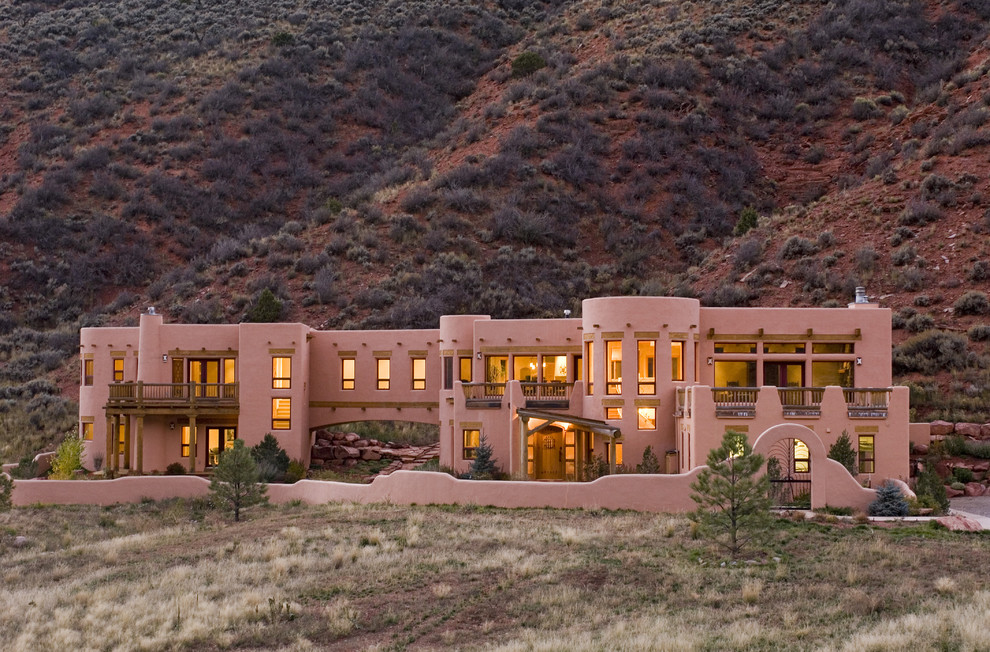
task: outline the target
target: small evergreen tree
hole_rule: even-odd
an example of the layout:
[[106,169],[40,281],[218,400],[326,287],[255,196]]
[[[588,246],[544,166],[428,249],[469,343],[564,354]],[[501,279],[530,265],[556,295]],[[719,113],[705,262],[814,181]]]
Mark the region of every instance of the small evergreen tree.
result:
[[524,77],[529,75],[546,66],[546,62],[544,58],[537,53],[530,51],[524,51],[517,56],[511,63],[512,73],[512,77]]
[[6,474],[0,472],[0,512],[10,511],[12,508],[12,502],[13,480]]
[[657,474],[661,472],[660,463],[657,456],[653,451],[652,446],[648,446],[644,449],[642,462],[636,466],[636,472],[642,474]]
[[290,464],[290,460],[285,450],[280,446],[278,441],[271,433],[267,433],[261,442],[251,449],[252,456],[258,465],[259,472],[262,480],[269,483],[283,478]]
[[743,235],[758,225],[758,220],[759,216],[757,212],[751,205],[742,210],[739,218],[734,228],[734,235],[739,236]]
[[271,323],[278,322],[281,318],[283,310],[283,304],[274,294],[269,288],[265,288],[260,294],[255,304],[247,313],[246,318],[247,322],[262,323]]
[[886,481],[880,487],[876,489],[876,500],[871,503],[868,507],[868,513],[872,516],[907,516],[909,511],[909,506],[901,492],[899,487],[892,482]]
[[944,514],[948,512],[950,504],[942,480],[935,470],[936,458],[930,457],[925,460],[924,467],[916,481],[915,490],[919,503],[924,506],[930,506],[940,514]]
[[486,437],[483,434],[476,449],[476,455],[471,465],[469,473],[472,479],[492,479],[498,475],[499,471],[496,461],[492,456],[493,450]]
[[699,506],[689,517],[698,524],[700,533],[711,538],[734,556],[738,555],[746,545],[758,543],[767,536],[772,524],[770,511],[769,482],[765,474],[761,475],[764,459],[762,455],[753,453],[745,434],[728,430],[723,437],[721,446],[708,452],[707,467],[690,486],[693,491],[692,498]]
[[846,468],[854,478],[858,472],[857,464],[858,460],[856,451],[852,448],[850,438],[847,431],[843,430],[841,434],[829,448],[827,456],[831,459],[838,461]]
[[76,434],[70,432],[56,450],[49,475],[49,478],[57,480],[67,480],[72,478],[75,471],[83,468],[82,463],[83,443]]
[[267,487],[260,479],[257,465],[249,449],[245,447],[243,440],[235,438],[233,448],[223,452],[213,473],[210,486],[214,501],[219,507],[231,509],[234,513],[235,521],[239,521],[240,510],[267,500],[266,494]]

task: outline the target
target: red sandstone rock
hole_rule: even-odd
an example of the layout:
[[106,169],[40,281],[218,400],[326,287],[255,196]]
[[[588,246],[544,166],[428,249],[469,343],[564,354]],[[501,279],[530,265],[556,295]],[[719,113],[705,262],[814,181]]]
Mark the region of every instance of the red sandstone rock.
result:
[[990,424],[984,424],[981,426],[980,437],[982,440],[986,440],[990,439]]
[[914,453],[921,455],[926,455],[929,450],[929,446],[926,444],[916,444],[913,448]]
[[956,490],[949,486],[945,487],[946,496],[951,499],[952,498],[961,496],[965,495],[965,492],[961,490]]
[[990,461],[985,460],[978,462],[974,463],[971,467],[974,472],[977,473],[990,471]]
[[382,458],[381,454],[374,451],[370,449],[364,449],[361,453],[361,459],[371,461],[376,461]]
[[971,423],[957,423],[955,426],[955,433],[974,439],[980,439],[982,426],[981,424]]
[[330,445],[318,445],[312,446],[311,455],[312,458],[321,460],[328,459],[333,459],[333,450],[334,446]]
[[980,523],[965,517],[957,515],[951,515],[935,519],[939,524],[950,530],[957,531],[982,531]]
[[343,439],[348,442],[351,443],[358,441],[361,438],[355,433],[346,433]]
[[353,442],[353,446],[359,448],[365,448],[369,446],[369,444],[368,440],[363,439],[359,439]]
[[987,491],[987,487],[980,483],[974,482],[970,482],[965,484],[965,496],[981,496],[985,495]]
[[930,422],[930,434],[934,436],[943,436],[951,434],[954,429],[954,424],[945,421],[938,420]]

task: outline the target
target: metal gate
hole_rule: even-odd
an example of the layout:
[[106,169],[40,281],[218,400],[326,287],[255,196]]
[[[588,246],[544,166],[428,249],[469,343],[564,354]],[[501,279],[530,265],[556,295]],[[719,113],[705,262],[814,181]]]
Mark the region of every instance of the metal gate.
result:
[[809,509],[811,504],[811,462],[807,447],[801,440],[791,438],[781,440],[774,444],[767,457],[767,466],[766,471],[770,486],[770,497],[774,507],[785,509]]

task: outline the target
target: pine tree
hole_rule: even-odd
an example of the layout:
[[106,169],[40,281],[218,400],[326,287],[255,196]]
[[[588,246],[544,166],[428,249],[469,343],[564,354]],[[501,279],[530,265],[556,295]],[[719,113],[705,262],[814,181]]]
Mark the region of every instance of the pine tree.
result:
[[283,310],[283,305],[281,301],[275,297],[274,293],[266,287],[260,294],[255,304],[247,313],[246,318],[247,322],[260,323],[269,323],[278,322],[281,318]]
[[887,481],[876,489],[876,500],[871,503],[868,507],[868,513],[872,516],[907,516],[909,511],[909,506],[901,492],[900,488],[892,482]]
[[286,452],[279,444],[278,440],[270,433],[266,433],[262,441],[251,449],[252,456],[258,465],[261,479],[267,482],[271,482],[283,477],[289,468],[290,460]]
[[217,465],[214,470],[210,486],[214,500],[219,506],[234,510],[235,521],[239,521],[240,510],[267,500],[266,494],[267,487],[259,478],[259,471],[250,449],[245,447],[243,440],[235,438],[233,448],[223,452]]
[[496,460],[492,458],[493,451],[492,447],[488,443],[486,438],[483,434],[476,449],[476,455],[470,467],[470,475],[472,479],[493,479],[499,472]]
[[919,502],[924,506],[930,506],[940,514],[944,514],[948,512],[950,505],[943,482],[935,470],[936,460],[933,456],[925,460],[924,467],[916,480],[915,491]]
[[637,465],[636,469],[637,473],[644,474],[656,474],[660,473],[660,463],[657,456],[653,451],[652,446],[647,446],[643,453],[643,458],[641,463]]
[[699,506],[689,517],[698,524],[701,535],[709,537],[736,557],[747,544],[757,544],[767,536],[773,521],[770,513],[769,482],[765,474],[760,474],[764,461],[763,456],[752,452],[745,434],[728,430],[723,437],[721,446],[709,452],[707,459],[707,468],[700,472],[696,481],[690,485],[694,492],[691,497]]
[[855,477],[858,472],[857,464],[858,460],[856,451],[852,447],[850,438],[847,431],[843,430],[841,434],[829,448],[827,456],[831,459],[838,461],[848,470],[851,475]]

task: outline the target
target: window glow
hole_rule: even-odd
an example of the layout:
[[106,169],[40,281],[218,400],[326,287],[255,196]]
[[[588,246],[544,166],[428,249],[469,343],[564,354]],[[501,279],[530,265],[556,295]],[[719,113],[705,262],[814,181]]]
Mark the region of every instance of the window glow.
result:
[[637,341],[637,349],[638,387],[638,393],[642,395],[652,395],[656,393],[655,341]]
[[272,398],[272,430],[287,430],[291,428],[291,398]]
[[684,372],[684,350],[685,342],[681,341],[671,341],[671,381],[682,381],[685,379]]
[[656,417],[656,407],[639,407],[637,411],[638,417],[638,430],[657,430]]
[[122,382],[124,379],[124,360],[121,358],[113,358],[113,382]]
[[377,376],[377,389],[382,390],[388,390],[390,387],[390,359],[386,358],[379,358],[376,360]]
[[411,358],[412,374],[412,390],[426,390],[426,358]]
[[356,366],[354,358],[341,358],[342,388],[344,390],[355,390],[355,370]]
[[85,359],[83,362],[83,386],[93,386],[93,379],[94,363],[93,359]]
[[606,341],[606,394],[611,395],[617,395],[622,393],[621,381],[622,381],[622,341]]
[[873,435],[860,435],[858,439],[859,441],[858,459],[859,465],[859,472],[864,473],[871,474],[875,472],[875,444]]
[[85,441],[93,441],[94,424],[91,422],[84,422],[80,424],[80,438]]
[[475,459],[477,455],[477,448],[480,444],[480,430],[476,429],[465,429],[463,432],[463,459]]
[[272,357],[272,389],[290,389],[291,385],[291,357]]
[[794,473],[808,473],[810,470],[810,454],[807,446],[802,440],[796,439],[794,441]]

